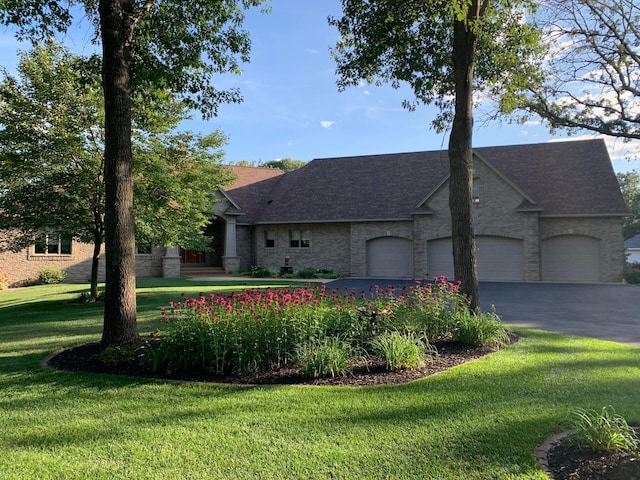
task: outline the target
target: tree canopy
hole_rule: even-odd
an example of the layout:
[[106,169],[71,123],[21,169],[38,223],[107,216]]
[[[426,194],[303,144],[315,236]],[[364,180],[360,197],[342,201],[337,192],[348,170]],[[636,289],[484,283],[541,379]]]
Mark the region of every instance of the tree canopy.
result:
[[[92,275],[92,294],[96,295],[98,254],[104,238],[104,114],[99,72],[93,59],[76,56],[60,45],[50,41],[21,55],[17,77],[6,74],[0,88],[0,191],[1,229],[12,231],[4,247],[16,250],[31,244],[38,235],[51,231],[96,245]],[[180,244],[203,249],[210,240],[202,234],[212,215],[215,190],[229,181],[231,172],[220,165],[225,137],[216,131],[206,137],[187,132],[174,133],[172,129],[187,115],[186,107],[167,92],[154,92],[158,102],[150,105],[142,101],[143,95],[134,104],[134,206],[137,245],[163,245]]]
[[2,3],[0,9],[0,23],[16,25],[18,36],[36,42],[56,32],[65,32],[74,20],[71,10],[77,6],[83,7],[86,15],[93,23],[98,41],[102,47],[101,61],[105,119],[105,151],[104,160],[106,277],[104,322],[101,343],[104,348],[137,341],[135,278],[135,228],[133,214],[132,99],[146,92],[168,91],[177,96],[189,107],[199,110],[205,118],[216,114],[218,102],[240,101],[237,90],[218,90],[212,86],[215,74],[223,72],[238,72],[240,62],[248,60],[250,45],[248,33],[242,29],[245,8],[259,5],[263,0],[211,0],[192,2],[173,0],[100,0],[66,1],[16,0]]
[[640,139],[640,12],[640,4],[635,0],[553,0],[545,3],[537,20],[546,33],[545,37],[549,50],[545,67],[545,78],[543,82],[534,84],[514,103],[505,105],[508,111],[519,104],[547,121],[551,128],[579,129],[627,139]]
[[634,236],[640,234],[640,174],[633,172],[618,173],[617,177],[624,200],[631,215],[625,218],[623,224],[623,236],[625,240]]

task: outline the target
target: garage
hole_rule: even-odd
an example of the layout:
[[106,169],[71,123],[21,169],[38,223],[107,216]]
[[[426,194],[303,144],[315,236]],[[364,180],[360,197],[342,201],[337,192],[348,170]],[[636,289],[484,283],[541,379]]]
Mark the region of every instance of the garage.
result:
[[600,256],[600,243],[598,239],[591,237],[576,235],[563,235],[543,240],[541,244],[541,280],[546,281],[579,282],[598,282],[600,278],[599,260]]
[[[488,281],[524,281],[524,258],[523,241],[515,238],[492,236],[476,236],[476,244],[479,280]],[[428,242],[428,252],[427,256],[429,275],[433,277],[443,275],[449,278],[454,278],[451,237],[433,240]]]
[[367,241],[366,254],[367,276],[381,278],[413,278],[414,274],[413,261],[413,242],[407,239],[398,237],[380,237]]

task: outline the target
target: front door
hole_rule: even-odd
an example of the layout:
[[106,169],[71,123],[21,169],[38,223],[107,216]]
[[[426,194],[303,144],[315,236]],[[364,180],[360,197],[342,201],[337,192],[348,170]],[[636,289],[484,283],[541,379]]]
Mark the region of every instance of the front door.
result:
[[206,253],[196,250],[187,250],[180,247],[180,264],[206,264]]

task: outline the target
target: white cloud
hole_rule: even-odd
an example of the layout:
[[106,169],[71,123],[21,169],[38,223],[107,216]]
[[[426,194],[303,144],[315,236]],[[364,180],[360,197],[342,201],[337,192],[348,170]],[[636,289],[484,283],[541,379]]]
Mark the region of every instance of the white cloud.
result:
[[320,122],[321,127],[327,129],[325,128],[329,128],[337,122],[329,120],[328,120],[324,120]]
[[364,90],[363,94],[364,93],[366,95],[371,95],[371,92],[368,90]]
[[319,50],[315,49],[307,48],[307,52],[311,54],[319,54],[320,52]]

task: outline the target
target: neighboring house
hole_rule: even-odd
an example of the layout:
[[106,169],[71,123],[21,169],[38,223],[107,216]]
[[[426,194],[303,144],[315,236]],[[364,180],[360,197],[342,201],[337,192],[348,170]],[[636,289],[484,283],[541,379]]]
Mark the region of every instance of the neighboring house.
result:
[[[238,177],[233,185],[219,192],[220,201],[215,207],[215,218],[208,232],[214,236],[213,252],[201,253],[172,248],[151,253],[148,270],[164,276],[177,276],[191,265],[191,273],[217,267],[229,273],[255,265],[277,271],[282,267],[327,269],[354,277],[425,278],[444,275],[453,278],[450,214],[448,203],[449,162],[446,150],[313,160],[298,170],[286,173],[271,168],[233,167]],[[509,281],[621,282],[624,259],[622,220],[627,212],[603,139],[474,149],[474,219],[480,280]]]
[[626,259],[627,263],[633,263],[640,262],[640,234],[625,241],[624,243]]

